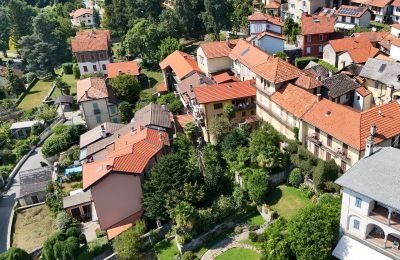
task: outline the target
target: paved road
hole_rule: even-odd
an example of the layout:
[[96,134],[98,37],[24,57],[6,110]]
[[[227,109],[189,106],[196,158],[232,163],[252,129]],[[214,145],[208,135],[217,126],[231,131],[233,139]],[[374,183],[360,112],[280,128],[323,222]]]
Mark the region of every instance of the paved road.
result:
[[0,200],[0,253],[6,251],[7,243],[7,236],[9,220],[12,209],[16,199],[19,195],[19,172],[26,170],[32,169],[41,168],[40,161],[44,161],[41,151],[41,147],[38,147],[27,160],[16,175],[10,188],[3,196]]

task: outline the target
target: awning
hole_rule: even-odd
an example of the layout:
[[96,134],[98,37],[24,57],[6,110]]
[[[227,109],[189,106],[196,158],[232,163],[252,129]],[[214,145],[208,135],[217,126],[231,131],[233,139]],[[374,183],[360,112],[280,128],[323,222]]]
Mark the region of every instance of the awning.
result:
[[359,242],[345,235],[344,234],[336,247],[333,251],[332,255],[339,259],[344,260],[355,260],[363,259],[386,260],[390,260],[392,259]]
[[354,28],[356,26],[353,24],[337,23],[336,23],[334,27],[340,29],[350,30]]

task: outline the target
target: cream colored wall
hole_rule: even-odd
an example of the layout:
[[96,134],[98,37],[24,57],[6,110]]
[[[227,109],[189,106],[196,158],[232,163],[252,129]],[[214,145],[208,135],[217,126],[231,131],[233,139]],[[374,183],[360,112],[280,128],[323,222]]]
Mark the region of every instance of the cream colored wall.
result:
[[375,81],[370,79],[366,79],[365,81],[365,85],[372,94],[373,96],[373,101],[374,105],[378,105],[386,103],[392,100],[392,89],[387,87],[386,85],[379,82],[377,86],[375,85]]
[[349,65],[353,63],[353,61],[348,52],[347,52],[340,54],[338,57],[338,63],[337,61],[338,66],[337,66],[339,70],[340,70]]
[[328,44],[324,46],[323,51],[323,60],[327,62],[336,67],[336,54],[334,50],[330,44]]
[[[80,103],[80,109],[82,112],[87,125],[88,129],[89,130],[104,122],[111,122],[111,121],[108,108],[107,100],[105,99],[97,99],[99,100],[95,100],[85,101]],[[100,114],[94,114],[94,112],[93,103],[97,103],[100,110]],[[101,122],[97,124],[96,117],[97,115],[101,116]]]
[[141,210],[142,191],[140,177],[132,174],[110,174],[91,188],[92,195],[101,229],[104,230],[133,214]]
[[255,79],[257,75],[239,61],[235,61],[237,62],[233,62],[233,68],[236,76],[242,81]]
[[232,60],[228,57],[223,57],[211,59],[208,59],[205,55],[201,47],[197,49],[197,60],[199,68],[206,74],[209,74],[230,69],[232,65]]
[[[339,156],[335,157],[334,155],[338,149],[342,149],[343,145],[343,142],[339,140],[332,136],[332,144],[330,148],[327,144],[327,134],[320,129],[320,135],[319,139],[322,143],[322,146],[328,148],[332,151],[332,159],[334,159],[338,166],[341,166],[341,160],[345,161],[347,165],[347,170],[351,166],[355,164],[360,158],[360,152],[356,149],[348,145],[348,155],[349,159],[343,159]],[[310,136],[315,133],[315,127],[308,123],[303,122],[305,128],[303,140],[306,140],[305,136]],[[318,157],[326,161],[326,152],[320,146]],[[310,152],[314,154],[314,150],[315,144],[310,141],[307,142],[307,147]]]

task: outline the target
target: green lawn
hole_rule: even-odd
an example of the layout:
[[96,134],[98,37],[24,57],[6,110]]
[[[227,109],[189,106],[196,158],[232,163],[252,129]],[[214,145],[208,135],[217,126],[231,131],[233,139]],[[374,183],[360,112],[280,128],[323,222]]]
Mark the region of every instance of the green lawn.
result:
[[253,242],[249,239],[246,239],[239,241],[244,244],[250,245],[255,247],[261,249],[262,243],[263,242]]
[[[142,80],[142,86],[144,89],[143,91],[151,94],[155,93],[155,85],[158,83],[163,81],[163,77],[161,71],[157,70],[152,70],[142,68],[141,73],[146,75],[147,77]],[[149,78],[150,82],[148,80]]]
[[267,203],[274,210],[278,211],[279,215],[284,216],[282,217],[288,218],[292,217],[299,209],[311,204],[311,201],[298,189],[284,185],[276,187],[268,194]]
[[[76,80],[73,74],[64,74],[61,78],[64,82],[70,86],[70,95],[74,96],[76,95],[77,87],[76,82],[77,84],[77,78]],[[61,95],[61,91],[58,89],[54,89],[56,90],[52,93],[51,98],[54,99],[60,95]]]
[[52,84],[52,80],[39,80],[30,90],[29,92],[24,98],[18,106],[21,110],[26,110],[40,106],[42,104],[43,100],[50,90]]
[[251,217],[247,220],[247,224],[250,225],[256,225],[260,226],[264,224],[265,222],[264,218],[257,212],[257,214]]
[[157,253],[157,256],[159,260],[171,260],[176,258],[176,254],[177,256],[179,253],[174,240],[169,241],[165,240],[162,240],[155,245],[155,249]]
[[250,249],[242,248],[233,248],[229,250],[220,255],[215,258],[217,260],[254,260],[259,259],[259,254],[256,252]]

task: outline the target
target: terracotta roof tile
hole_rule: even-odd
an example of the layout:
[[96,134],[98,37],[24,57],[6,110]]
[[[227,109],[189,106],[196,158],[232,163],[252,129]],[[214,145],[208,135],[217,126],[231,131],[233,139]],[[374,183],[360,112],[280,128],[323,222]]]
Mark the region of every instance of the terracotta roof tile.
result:
[[134,76],[138,76],[140,73],[139,64],[135,61],[125,61],[127,62],[122,62],[110,63],[106,65],[108,78],[113,78],[119,75],[120,73],[127,74]]
[[[391,42],[397,38],[397,37],[391,34],[388,34],[386,37],[379,42],[379,45],[388,50],[390,50],[391,44]],[[392,26],[393,28],[393,25]]]
[[372,43],[378,42],[384,39],[389,33],[390,32],[361,32],[357,33],[354,33],[354,38],[363,37],[367,39]]
[[104,79],[97,77],[93,77],[84,79],[77,81],[77,101],[80,102],[91,100],[93,100],[110,97],[109,89],[107,87]]
[[372,46],[368,46],[370,47],[351,49],[347,51],[352,59],[354,63],[360,64],[361,63],[365,63],[369,58],[374,57],[378,54],[379,54],[379,49],[376,48]]
[[251,84],[255,82],[252,79],[247,81],[241,81],[228,83],[218,84],[206,86],[201,86],[194,88],[195,95],[198,103],[201,104],[235,99],[247,97],[251,97],[256,95],[256,88]]
[[156,92],[159,93],[168,92],[168,89],[165,83],[164,82],[160,82],[156,84]]
[[[400,0],[394,0],[391,4],[391,5],[396,7],[400,7]],[[400,29],[400,24],[397,24],[399,27]]]
[[185,114],[183,115],[174,115],[175,122],[177,123],[178,128],[183,129],[184,129],[187,124],[190,123],[195,123],[195,122],[192,115],[190,114]]
[[257,66],[267,61],[270,55],[263,51],[263,50],[252,45],[248,42],[242,39],[240,39],[235,47],[228,56],[233,60],[238,60],[243,64],[249,68],[252,68]]
[[394,0],[367,0],[367,3],[366,4],[370,6],[378,7],[382,8],[386,6],[390,5],[390,3]]
[[300,118],[318,101],[318,97],[298,87],[291,84],[289,84],[281,88],[277,91],[271,95],[271,100],[287,111],[292,114],[298,118]]
[[190,55],[186,53],[176,50],[167,57],[162,61],[159,64],[162,70],[163,70],[168,67],[172,67],[171,68],[179,79],[182,79],[192,72],[195,71],[201,72],[199,68],[196,60]]
[[272,1],[267,4],[265,6],[266,9],[279,9],[281,5],[281,4],[275,1]]
[[279,39],[284,40],[286,40],[286,38],[281,34],[276,33],[267,31],[269,32],[264,31],[266,32],[261,32],[255,36],[259,39],[263,38],[264,36],[268,36]]
[[232,40],[234,41],[220,41],[214,42],[204,43],[199,46],[203,51],[206,57],[209,59],[224,57],[228,57],[228,56],[232,49],[236,46],[237,40]]
[[[399,29],[400,31],[400,23],[395,23],[390,26],[396,29]],[[399,2],[399,6],[400,8],[400,4]],[[400,0],[399,1],[400,3]]]
[[356,89],[356,92],[362,96],[363,97],[365,97],[371,94],[371,92],[364,87],[360,87]]
[[70,16],[76,18],[81,16],[87,14],[93,15],[93,10],[91,9],[79,8],[81,9],[78,9],[70,13]]
[[[334,13],[338,16],[356,17],[359,18],[366,12],[369,10],[367,7],[361,7],[355,6],[343,5]],[[349,11],[353,11],[350,15]]]
[[108,30],[98,30],[96,31],[77,32],[75,37],[74,38],[71,43],[72,51],[74,53],[94,51],[105,51],[109,50],[110,42],[110,34]]
[[368,39],[361,37],[359,38],[349,37],[347,38],[331,40],[330,39],[329,43],[332,47],[336,53],[341,52],[347,51],[352,49],[367,48],[368,48],[372,46]]
[[335,31],[334,27],[336,18],[332,17],[322,16],[316,16],[304,15],[301,17],[301,21],[302,35],[322,34],[331,33]]
[[239,81],[239,79],[227,72],[224,72],[220,73],[216,73],[212,75],[212,79],[218,84],[222,83],[229,82]]
[[295,85],[307,90],[316,88],[322,86],[322,82],[313,77],[306,75],[306,73],[303,73],[299,78],[298,77],[294,83]]
[[248,21],[265,21],[275,25],[283,27],[284,23],[279,17],[275,17],[271,15],[262,13],[255,13],[249,16],[248,17]]
[[136,221],[140,219],[143,213],[143,210],[141,210],[137,212],[128,217],[121,221],[113,225],[107,229],[107,238],[110,240],[114,238],[123,232],[127,230],[133,226]]

